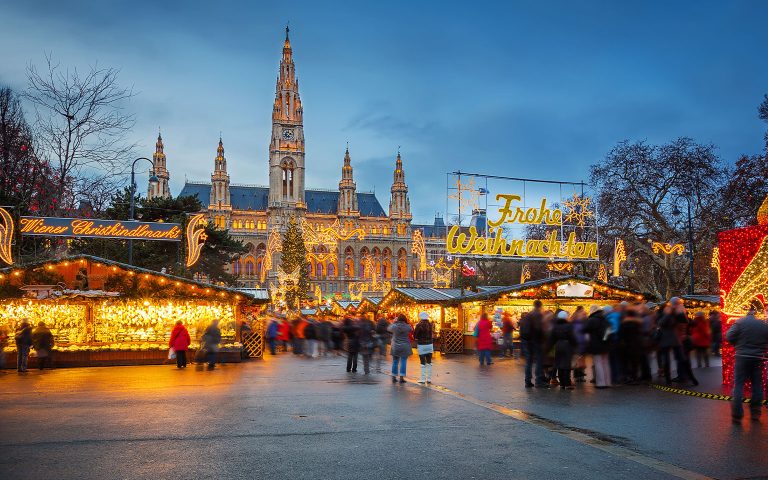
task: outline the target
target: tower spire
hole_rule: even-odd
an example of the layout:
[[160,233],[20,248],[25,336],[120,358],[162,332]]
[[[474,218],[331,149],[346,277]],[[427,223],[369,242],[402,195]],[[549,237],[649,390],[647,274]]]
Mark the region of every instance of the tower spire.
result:
[[156,149],[152,157],[153,171],[158,180],[157,184],[148,183],[147,199],[160,198],[170,198],[169,179],[170,178],[166,163],[166,156],[164,153],[164,146],[159,127],[158,129],[158,135],[156,143]]
[[[223,141],[220,133],[220,137],[217,149],[217,153],[214,163],[214,170],[211,176],[211,190],[209,202],[209,208],[220,210],[227,210],[231,209],[229,184],[230,186],[230,179],[227,170],[226,159],[224,155],[224,150]],[[224,225],[216,225],[222,229]]]
[[391,189],[391,195],[389,211],[390,219],[397,224],[397,228],[398,234],[405,234],[407,227],[407,223],[411,221],[410,202],[408,196],[408,188],[405,182],[405,177],[401,155],[398,147],[396,162],[396,167],[393,174],[393,183]]
[[337,210],[340,217],[359,217],[358,203],[356,193],[356,185],[353,179],[353,169],[351,165],[351,159],[347,142],[342,170],[342,178],[339,184],[339,197]]

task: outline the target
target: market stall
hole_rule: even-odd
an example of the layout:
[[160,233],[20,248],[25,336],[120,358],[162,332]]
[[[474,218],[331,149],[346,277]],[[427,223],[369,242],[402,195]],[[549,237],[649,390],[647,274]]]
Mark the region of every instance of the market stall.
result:
[[[120,365],[163,363],[167,359],[168,341],[172,327],[179,319],[185,324],[192,339],[191,349],[196,350],[205,329],[212,320],[218,319],[222,335],[220,361],[239,361],[241,356],[241,327],[244,322],[253,325],[269,298],[261,294],[244,293],[225,287],[211,285],[89,256],[79,256],[0,270],[0,327],[12,333],[22,319],[28,319],[33,327],[42,321],[49,327],[55,338],[54,365],[59,366]],[[12,341],[5,349],[9,366],[15,364],[15,346]]]

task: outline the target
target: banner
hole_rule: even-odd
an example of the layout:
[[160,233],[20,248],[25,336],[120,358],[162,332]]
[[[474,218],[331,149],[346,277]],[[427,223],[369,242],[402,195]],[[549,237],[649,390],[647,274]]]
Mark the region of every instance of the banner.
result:
[[180,224],[174,223],[128,221],[91,219],[81,219],[50,217],[37,217],[21,216],[19,223],[19,230],[22,235],[59,236],[90,238],[116,238],[120,239],[180,241],[182,236],[182,228]]

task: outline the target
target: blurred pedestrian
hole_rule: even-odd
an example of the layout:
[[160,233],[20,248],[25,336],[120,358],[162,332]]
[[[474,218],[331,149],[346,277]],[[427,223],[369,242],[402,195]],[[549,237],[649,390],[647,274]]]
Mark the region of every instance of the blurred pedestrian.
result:
[[480,366],[492,364],[492,352],[494,345],[494,340],[491,334],[492,325],[486,313],[482,313],[479,320],[475,326],[477,342],[477,347],[479,358]]
[[363,360],[363,370],[366,375],[370,373],[370,364],[372,356],[376,346],[375,330],[376,326],[370,318],[364,317],[359,322],[359,328],[360,354]]
[[173,349],[176,356],[177,368],[185,368],[187,365],[187,356],[186,356],[188,348],[191,342],[191,339],[187,329],[179,319],[176,323],[171,333],[169,341],[169,347]]
[[[543,338],[542,325],[542,302],[539,300],[534,300],[532,311],[523,315],[519,323],[519,332],[522,351],[525,357],[525,388],[531,388],[535,386],[541,388],[550,388],[544,377],[542,361],[542,342]],[[535,385],[533,382],[533,376],[535,367]]]
[[292,331],[291,324],[284,318],[282,318],[279,325],[279,336],[278,338],[285,352],[289,352],[289,346],[292,342],[291,329]]
[[746,380],[751,380],[751,393],[750,408],[753,421],[761,416],[761,405],[763,398],[763,364],[766,360],[766,356],[768,348],[768,325],[765,320],[756,319],[755,310],[751,309],[747,315],[733,323],[726,333],[726,340],[734,345],[735,353],[734,384],[732,407],[732,420],[739,422],[743,417],[743,390]]
[[329,321],[322,317],[317,324],[316,329],[318,345],[318,355],[327,356],[332,347],[331,341],[332,327]]
[[722,333],[722,321],[720,312],[716,309],[712,309],[709,314],[709,319],[712,342],[711,346],[713,355],[718,357],[721,355]]
[[344,318],[342,331],[346,338],[347,360],[346,367],[346,371],[355,373],[357,370],[358,355],[360,351],[360,329],[356,322],[349,318]]
[[419,383],[431,383],[432,375],[432,357],[434,350],[433,343],[434,331],[433,326],[426,311],[419,314],[419,321],[414,330],[414,338],[416,342],[421,368],[421,373]]
[[513,334],[515,330],[515,326],[511,316],[508,312],[502,312],[502,335],[503,343],[500,356],[507,356],[507,351],[509,357],[514,357],[514,353]]
[[635,384],[640,380],[645,347],[645,343],[643,337],[643,321],[634,307],[626,308],[618,332],[620,350],[623,356],[624,374],[623,381],[628,384]]
[[[687,336],[688,320],[682,301],[678,297],[673,297],[665,308],[659,322],[660,335],[659,344],[659,350],[664,376],[669,386],[673,381],[683,383],[690,380],[695,387],[699,383],[692,372],[689,359],[684,349],[680,336]],[[677,365],[677,378],[671,378],[671,355],[674,355]]]
[[6,358],[5,349],[8,344],[9,334],[7,329],[5,325],[0,324],[0,370],[4,369],[6,365]]
[[557,372],[560,388],[570,390],[574,389],[571,380],[571,372],[574,350],[577,344],[572,323],[568,323],[568,311],[560,310],[557,314],[553,328],[550,337],[550,342],[551,346],[554,350],[554,366]]
[[703,311],[697,311],[691,324],[691,340],[692,346],[695,352],[697,363],[697,368],[709,367],[709,356],[711,345],[711,336],[710,324]]
[[38,364],[40,370],[44,369],[46,366],[50,368],[52,364],[52,350],[54,346],[54,339],[53,335],[44,322],[40,321],[37,326],[32,332],[32,343],[36,353]]
[[379,352],[381,357],[386,357],[387,353],[387,347],[390,341],[390,334],[388,329],[390,325],[390,323],[386,317],[382,316],[376,323],[376,331],[378,343]]
[[592,355],[594,371],[594,379],[596,388],[601,389],[608,388],[611,384],[610,364],[608,356],[609,350],[609,344],[608,337],[610,330],[610,325],[606,319],[603,310],[596,305],[591,305],[589,311],[590,313],[585,325],[584,330],[588,337],[586,352]]
[[219,326],[219,320],[215,318],[206,329],[201,338],[201,343],[204,349],[207,362],[207,367],[210,371],[214,369],[219,349],[219,345],[221,341],[221,332]]
[[314,319],[310,318],[305,320],[305,326],[303,332],[305,340],[306,350],[304,355],[311,358],[315,358],[317,355],[317,337],[316,324]]
[[27,370],[29,353],[32,345],[32,329],[27,318],[23,318],[15,333],[15,341],[17,349],[17,372],[26,372]]
[[408,358],[412,353],[412,348],[410,338],[413,329],[407,321],[406,315],[400,314],[392,324],[387,328],[392,335],[391,344],[391,353],[393,357],[391,370],[393,384],[398,381],[398,374],[400,383],[405,383],[405,378]]
[[560,384],[556,376],[555,361],[555,353],[554,348],[550,345],[550,341],[553,328],[555,324],[555,319],[556,315],[554,311],[548,309],[542,312],[542,338],[541,342],[542,356],[542,367],[544,374],[545,380],[549,385],[556,386]]
[[279,334],[279,321],[275,318],[271,318],[268,325],[266,330],[265,335],[267,342],[271,355],[276,355],[276,347],[277,341]]
[[575,348],[573,368],[574,378],[577,383],[581,383],[586,382],[586,348],[587,340],[584,328],[586,324],[587,314],[583,306],[578,306],[571,317],[571,323],[573,326],[574,334],[577,343]]

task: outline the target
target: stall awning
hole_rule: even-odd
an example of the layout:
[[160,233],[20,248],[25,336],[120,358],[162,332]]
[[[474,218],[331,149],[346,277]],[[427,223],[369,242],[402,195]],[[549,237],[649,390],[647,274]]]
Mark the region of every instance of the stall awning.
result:
[[99,296],[113,296],[112,293],[117,293],[122,297],[138,296],[206,299],[225,301],[243,301],[254,304],[264,304],[270,301],[268,294],[264,289],[249,289],[253,291],[241,291],[234,288],[205,283],[89,255],[77,255],[58,259],[35,262],[20,266],[13,266],[0,269],[0,286],[5,286],[3,292],[7,298],[20,298],[30,293],[30,287],[51,285],[64,292],[79,292],[82,296],[86,296],[85,292],[99,292]]
[[720,305],[720,297],[713,295],[684,295],[680,297],[684,300],[686,305],[697,306],[703,306],[712,307]]

